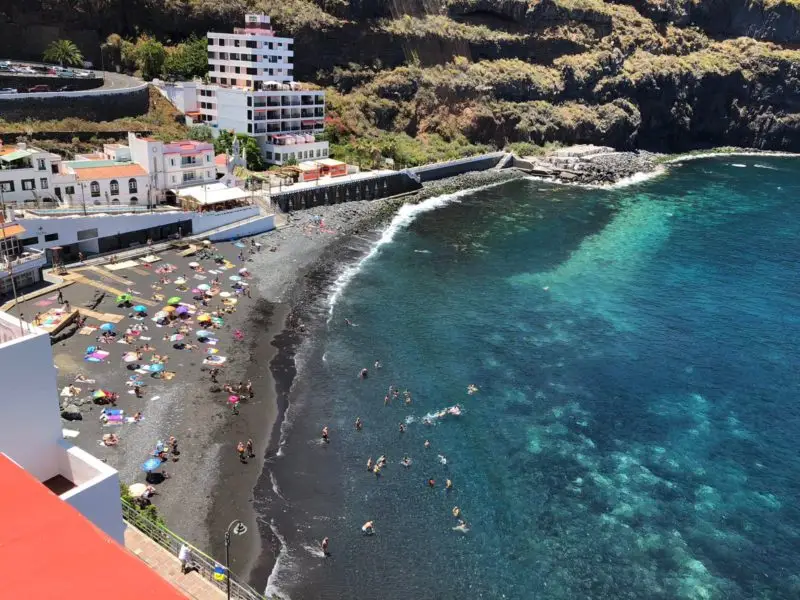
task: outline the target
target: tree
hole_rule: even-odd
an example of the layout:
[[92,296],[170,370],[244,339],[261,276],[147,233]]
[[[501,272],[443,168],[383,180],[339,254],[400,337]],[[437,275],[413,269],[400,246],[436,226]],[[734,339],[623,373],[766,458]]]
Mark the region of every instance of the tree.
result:
[[43,55],[43,59],[47,62],[57,63],[61,66],[68,65],[81,66],[83,63],[83,56],[81,52],[74,42],[62,39],[53,41],[46,49]]
[[167,55],[163,65],[164,77],[170,79],[188,80],[198,77],[202,77],[208,72],[207,51],[207,42],[205,38],[197,38],[192,36],[187,41],[167,50]]
[[[247,168],[251,171],[259,172],[266,169],[266,163],[262,155],[260,148],[256,139],[245,134],[236,134],[236,138],[238,138],[242,149],[246,156]],[[232,145],[234,137],[233,133],[227,130],[223,130],[214,142],[215,152],[218,154],[223,153],[230,154],[232,150]]]
[[207,125],[193,125],[189,130],[188,137],[193,140],[205,142],[214,142],[213,131],[211,127]]
[[143,79],[150,80],[160,75],[166,58],[166,51],[162,43],[146,36],[141,36],[137,41],[135,48],[135,54],[136,66],[139,70]]

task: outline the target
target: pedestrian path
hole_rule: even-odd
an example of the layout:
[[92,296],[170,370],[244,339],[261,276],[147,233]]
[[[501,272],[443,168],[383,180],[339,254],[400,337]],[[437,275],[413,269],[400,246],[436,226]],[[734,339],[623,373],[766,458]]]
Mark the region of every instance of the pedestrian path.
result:
[[152,569],[190,599],[201,600],[222,600],[226,595],[212,583],[195,572],[182,574],[179,560],[173,555],[137,529],[131,526],[127,526],[125,532],[125,547],[141,559]]
[[124,319],[124,316],[112,313],[103,313],[88,309],[84,307],[82,307],[77,310],[81,313],[79,314],[86,316],[91,317],[100,321],[103,323],[109,322],[114,323],[118,323]]
[[88,267],[88,269],[99,274],[99,275],[105,279],[109,279],[125,285],[129,286],[133,285],[133,282],[102,267],[93,265]]

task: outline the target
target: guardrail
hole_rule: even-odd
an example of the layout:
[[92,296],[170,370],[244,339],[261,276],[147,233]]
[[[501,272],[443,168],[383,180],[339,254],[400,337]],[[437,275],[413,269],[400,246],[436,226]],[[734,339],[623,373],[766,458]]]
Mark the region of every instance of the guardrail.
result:
[[227,570],[226,566],[218,562],[163,526],[143,517],[140,511],[125,501],[121,499],[123,518],[127,524],[137,529],[173,555],[177,557],[181,546],[185,544],[192,551],[192,563],[200,575],[211,582],[224,592],[227,588],[227,581],[215,579],[214,574],[216,568],[221,567],[226,570],[231,582],[231,598],[238,600],[266,600],[265,596],[257,592],[245,583],[240,582],[235,574]]
[[7,94],[2,96],[2,100],[28,100],[36,98],[50,98],[54,97],[71,98],[76,98],[88,96],[110,96],[133,93],[147,88],[148,83],[143,83],[139,85],[127,88],[109,89],[98,88],[79,91],[60,92],[56,91],[50,92],[25,93]]

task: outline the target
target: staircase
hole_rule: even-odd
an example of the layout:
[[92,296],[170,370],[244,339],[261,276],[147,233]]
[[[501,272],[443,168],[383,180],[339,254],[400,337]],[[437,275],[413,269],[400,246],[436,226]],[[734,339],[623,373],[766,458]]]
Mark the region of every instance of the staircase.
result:
[[512,163],[514,159],[514,153],[506,153],[503,157],[493,169],[499,171],[507,167],[511,161]]

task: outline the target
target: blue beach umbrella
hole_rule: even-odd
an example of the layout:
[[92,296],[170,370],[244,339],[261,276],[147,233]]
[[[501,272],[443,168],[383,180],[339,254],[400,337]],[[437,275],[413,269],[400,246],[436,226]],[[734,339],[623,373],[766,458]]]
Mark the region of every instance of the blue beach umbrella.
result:
[[95,346],[88,346],[86,349],[86,354],[90,354],[94,353],[97,349],[97,347]]
[[143,313],[147,312],[147,308],[143,305],[137,305],[133,307],[134,312]]
[[163,371],[164,371],[165,367],[163,364],[158,364],[158,363],[150,366],[150,372],[153,373],[159,373]]
[[142,464],[142,470],[148,473],[152,472],[156,470],[162,466],[161,460],[157,458],[150,458]]
[[201,329],[196,331],[196,336],[199,338],[206,338],[212,336],[211,332]]
[[241,279],[243,278],[237,275],[234,275],[229,277],[229,280],[236,282],[243,280]]
[[101,331],[109,332],[114,331],[115,327],[112,323],[106,323],[100,326]]

